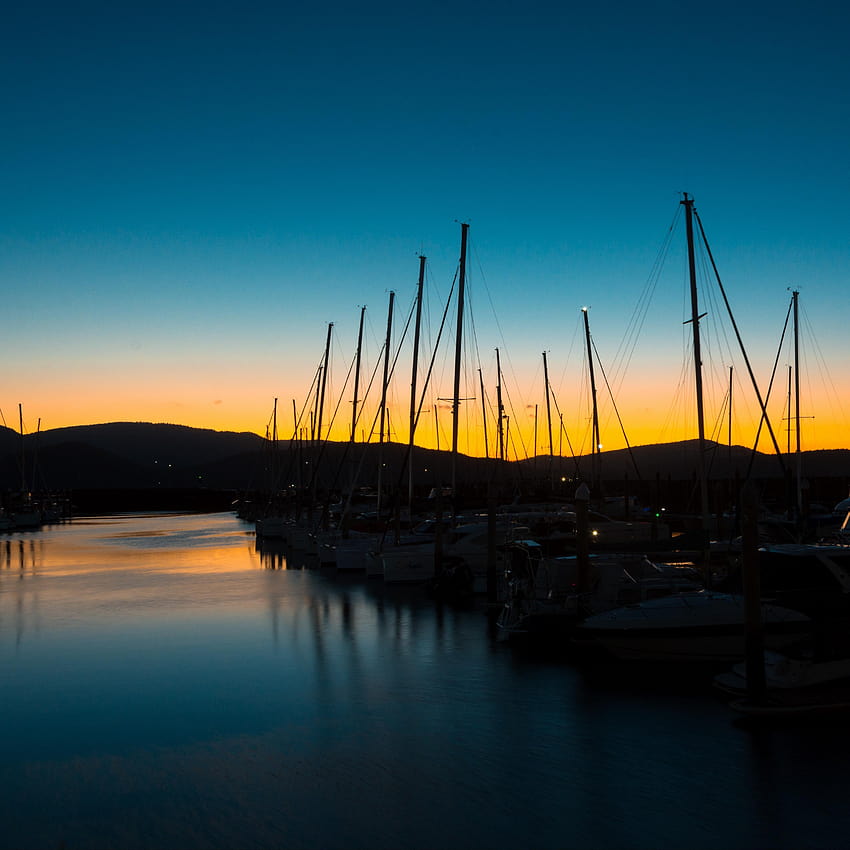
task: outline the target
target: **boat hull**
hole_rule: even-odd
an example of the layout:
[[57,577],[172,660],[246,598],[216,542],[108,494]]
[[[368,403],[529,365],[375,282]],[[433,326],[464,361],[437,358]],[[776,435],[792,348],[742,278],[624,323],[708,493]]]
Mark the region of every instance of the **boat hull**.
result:
[[[658,662],[692,662],[733,663],[744,657],[746,637],[743,597],[703,591],[660,598],[614,610],[586,619],[576,630],[575,642],[600,647],[618,659]],[[772,650],[795,650],[806,646],[812,639],[812,622],[807,616],[792,610],[766,604],[762,608],[765,647]]]

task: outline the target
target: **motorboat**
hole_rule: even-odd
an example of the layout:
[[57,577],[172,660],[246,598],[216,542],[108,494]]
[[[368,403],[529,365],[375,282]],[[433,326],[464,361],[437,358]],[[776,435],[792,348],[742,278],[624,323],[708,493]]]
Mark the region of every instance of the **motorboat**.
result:
[[691,569],[657,565],[644,555],[629,553],[593,553],[588,556],[586,589],[581,588],[579,556],[544,557],[536,540],[516,541],[508,547],[509,555],[505,578],[505,600],[497,621],[500,637],[517,640],[562,638],[568,636],[581,621],[591,615],[642,600],[698,589],[702,585],[699,576]]
[[733,698],[729,706],[738,713],[753,717],[776,718],[850,710],[850,658],[819,660],[809,657],[792,657],[781,653],[769,651],[764,653],[764,691],[759,694],[752,692],[748,685],[747,667],[746,663],[738,663],[729,670],[714,676],[714,687]]
[[[732,663],[743,658],[745,653],[745,608],[743,595],[704,590],[661,597],[614,609],[588,617],[576,627],[574,641],[579,645],[598,647],[617,658],[648,661],[707,662]],[[796,610],[765,602],[761,606],[765,647],[776,650],[801,648],[810,645],[814,623],[809,616]]]
[[[468,575],[475,593],[486,593],[489,553],[490,527],[487,520],[464,523],[444,530],[441,535],[442,557],[443,565],[454,571],[461,571]],[[425,584],[435,578],[437,536],[432,532],[427,539],[418,533],[403,539],[397,544],[384,547],[380,554],[385,582],[391,584]],[[494,568],[497,572],[503,571],[504,553],[497,547]],[[495,532],[503,538],[514,528],[498,524]]]
[[[778,697],[777,691],[787,695],[791,692],[815,694],[820,694],[827,688],[838,686],[850,688],[850,657],[825,661],[817,661],[810,657],[794,657],[775,651],[766,651],[764,655],[765,687],[774,700]],[[743,662],[739,662],[726,672],[718,673],[714,678],[714,684],[719,690],[737,697],[744,697],[748,691],[747,665]]]

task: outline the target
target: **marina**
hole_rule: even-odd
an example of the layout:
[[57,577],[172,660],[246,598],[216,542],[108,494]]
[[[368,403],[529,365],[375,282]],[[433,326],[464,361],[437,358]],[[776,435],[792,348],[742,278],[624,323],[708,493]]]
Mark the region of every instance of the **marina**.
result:
[[0,538],[0,654],[4,697],[0,847],[9,848],[447,848],[832,848],[843,845],[850,823],[846,802],[846,714],[815,722],[756,723],[741,719],[708,675],[651,675],[647,668],[526,651],[498,639],[485,598],[463,606],[440,604],[415,586],[393,585],[319,564],[318,559],[257,539],[253,525],[228,512],[202,514],[144,513],[81,517],[34,532],[16,531]]

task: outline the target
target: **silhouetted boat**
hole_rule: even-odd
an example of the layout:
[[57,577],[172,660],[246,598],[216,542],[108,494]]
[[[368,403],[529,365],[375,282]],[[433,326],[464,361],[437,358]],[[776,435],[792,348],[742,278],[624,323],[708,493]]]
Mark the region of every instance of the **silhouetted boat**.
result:
[[695,571],[657,565],[643,555],[628,553],[596,553],[589,555],[590,591],[579,593],[580,565],[578,556],[544,557],[537,541],[520,541],[507,547],[509,566],[506,572],[506,597],[497,621],[500,638],[528,641],[561,639],[569,637],[583,620],[592,615],[643,600],[701,588],[700,578]]
[[845,710],[850,709],[850,657],[817,662],[811,658],[795,658],[776,652],[765,652],[765,692],[761,698],[753,699],[749,692],[746,663],[737,663],[731,670],[715,675],[713,686],[735,698],[729,705],[740,713],[753,716],[774,717]]

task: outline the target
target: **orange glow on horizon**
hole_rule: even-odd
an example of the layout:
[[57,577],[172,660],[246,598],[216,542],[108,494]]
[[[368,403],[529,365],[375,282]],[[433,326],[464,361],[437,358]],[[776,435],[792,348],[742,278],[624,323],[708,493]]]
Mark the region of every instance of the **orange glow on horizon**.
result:
[[[26,405],[23,411],[25,433],[109,422],[145,422],[175,424],[193,428],[271,436],[273,402],[253,400],[236,405],[224,402],[189,402],[154,404],[125,403],[121,398],[98,404],[87,398],[84,403],[50,404],[31,411]],[[631,446],[649,445],[694,439],[698,436],[691,416],[683,411],[680,421],[671,420],[666,412],[649,409],[643,405],[633,414],[627,407],[620,411],[629,426],[624,437],[616,418],[600,416],[603,451],[613,451]],[[547,422],[538,415],[536,435],[533,421],[523,422],[521,428],[508,417],[504,433],[507,460],[550,454]],[[801,423],[801,446],[804,451],[849,448],[847,424],[832,416],[805,419]],[[561,427],[559,421],[552,423],[552,454],[566,457],[590,454],[588,422],[582,421]],[[458,450],[465,455],[494,457],[498,455],[496,422],[487,422],[489,452],[485,451],[484,430],[479,417],[477,422],[462,422],[458,439]],[[422,417],[416,431],[416,445],[428,449],[450,450],[452,442],[451,412],[440,411],[443,418],[436,424],[432,415]],[[409,438],[408,418],[389,408],[390,433],[383,438],[390,442],[406,444]],[[755,416],[751,421],[733,425],[731,444],[752,448],[758,423]],[[291,399],[288,408],[279,402],[277,416],[278,439],[289,441],[295,434]],[[796,438],[783,417],[778,416],[773,433],[781,451],[795,448]],[[322,428],[322,438],[342,442],[350,438],[351,423],[335,422],[329,427],[326,419]],[[377,424],[373,432],[371,414],[366,425],[357,427],[356,442],[379,442]],[[729,442],[728,429],[724,421],[715,428],[706,427],[706,438],[724,445]],[[15,431],[19,431],[18,412],[16,405],[13,410],[3,409],[4,425]],[[772,439],[764,428],[759,438],[758,450],[773,454]],[[299,427],[300,437],[310,439],[310,424]]]

